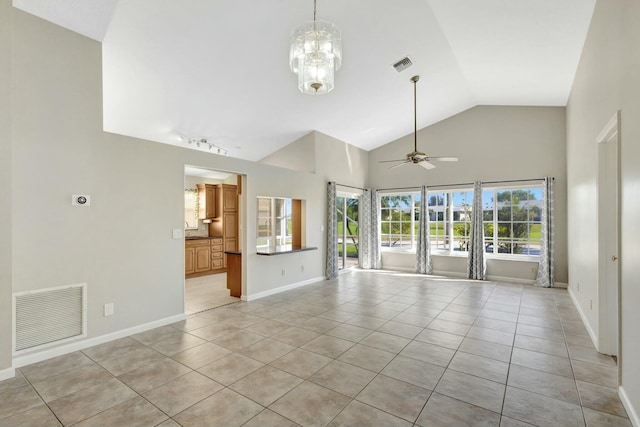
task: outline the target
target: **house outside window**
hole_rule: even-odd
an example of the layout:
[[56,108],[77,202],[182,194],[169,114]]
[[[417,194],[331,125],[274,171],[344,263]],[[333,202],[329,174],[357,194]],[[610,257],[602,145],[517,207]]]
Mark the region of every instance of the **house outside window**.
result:
[[381,196],[381,241],[382,248],[388,248],[392,250],[415,250],[418,231],[418,224],[420,204],[420,193],[398,193],[396,194],[386,194]]

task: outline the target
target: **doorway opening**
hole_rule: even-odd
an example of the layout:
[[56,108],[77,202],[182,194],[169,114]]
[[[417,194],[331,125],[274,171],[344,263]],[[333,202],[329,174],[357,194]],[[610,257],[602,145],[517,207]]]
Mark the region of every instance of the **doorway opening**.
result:
[[341,270],[359,266],[359,251],[358,228],[359,196],[345,193],[338,193],[336,199],[337,228],[338,236],[337,242],[338,250],[338,269]]
[[598,275],[599,321],[598,348],[599,352],[618,357],[618,367],[620,367],[620,290],[619,246],[620,242],[620,190],[619,167],[620,163],[619,148],[619,140],[620,112],[617,112],[597,137],[598,149],[598,176],[597,180],[598,220]]
[[185,166],[184,181],[185,246],[184,257],[185,274],[184,297],[184,306],[185,314],[190,315],[240,301],[239,295],[231,296],[231,290],[227,288],[227,252],[240,252],[242,207],[241,198],[243,176],[228,172],[212,170],[189,166]]

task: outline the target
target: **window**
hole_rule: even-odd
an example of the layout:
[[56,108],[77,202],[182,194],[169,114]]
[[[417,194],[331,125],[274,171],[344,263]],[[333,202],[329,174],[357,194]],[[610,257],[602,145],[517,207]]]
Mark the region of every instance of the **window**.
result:
[[483,215],[485,238],[485,249],[486,253],[537,256],[540,254],[541,232],[542,187],[526,187],[513,189],[497,189],[483,190]]
[[468,251],[471,220],[471,210],[473,195],[473,191],[449,191],[447,192],[428,192],[428,202],[430,226],[430,234],[431,250],[434,252],[461,252]]
[[198,217],[199,206],[198,191],[197,189],[185,189],[184,194],[184,199],[185,225],[185,229],[198,229],[199,226]]
[[351,267],[357,266],[359,263],[358,253],[359,249],[358,228],[359,215],[359,196],[350,194],[338,193],[336,200],[337,231],[338,235],[337,241],[338,251],[338,266],[339,270]]
[[257,221],[257,249],[266,249],[273,247],[287,246],[292,244],[292,235],[291,231],[292,225],[292,199],[263,197],[257,197],[258,208]]
[[406,193],[404,194],[385,195],[381,197],[381,235],[382,247],[402,249],[415,249],[416,240],[418,232],[418,224],[420,204],[420,194],[412,193]]

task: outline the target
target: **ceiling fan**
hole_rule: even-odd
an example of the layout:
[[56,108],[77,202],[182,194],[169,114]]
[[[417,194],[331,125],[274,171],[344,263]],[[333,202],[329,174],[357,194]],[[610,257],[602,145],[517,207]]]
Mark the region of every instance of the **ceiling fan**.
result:
[[397,162],[403,162],[388,168],[391,169],[411,163],[420,165],[426,169],[432,169],[437,166],[430,161],[454,162],[459,160],[457,157],[446,157],[442,156],[438,157],[427,156],[425,153],[417,151],[417,104],[416,85],[420,78],[417,74],[410,79],[414,86],[414,150],[406,155],[406,159],[390,160],[380,161],[380,163]]

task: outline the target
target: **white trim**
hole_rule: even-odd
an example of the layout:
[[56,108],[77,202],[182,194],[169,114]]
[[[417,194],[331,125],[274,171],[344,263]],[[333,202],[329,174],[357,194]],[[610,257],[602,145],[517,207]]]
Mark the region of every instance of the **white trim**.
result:
[[14,367],[10,367],[2,370],[0,370],[0,381],[10,379],[15,377],[15,369]]
[[290,284],[265,291],[254,294],[246,295],[242,295],[241,299],[244,301],[252,301],[286,291],[305,286],[325,280],[325,277],[317,277],[303,281]]
[[186,319],[186,315],[184,313],[177,315],[135,326],[89,339],[84,340],[64,345],[55,348],[42,351],[38,351],[32,354],[24,354],[13,358],[13,366],[18,368],[24,366],[73,352],[128,336],[145,331],[181,321]]
[[597,346],[598,340],[597,335],[590,325],[585,314],[584,313],[576,297],[573,292],[573,288],[569,287],[567,289],[570,297],[579,314],[584,325],[591,339],[595,349],[598,350],[598,344]]
[[640,418],[637,412],[633,406],[623,386],[619,386],[618,390],[618,394],[630,420],[632,425],[635,427],[640,427]]
[[596,143],[600,144],[608,142],[617,132],[618,130],[620,115],[620,110],[618,110],[608,122],[601,131],[596,138]]

